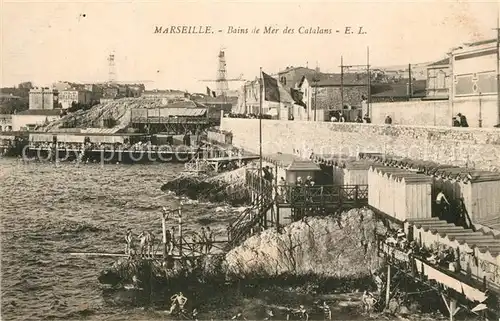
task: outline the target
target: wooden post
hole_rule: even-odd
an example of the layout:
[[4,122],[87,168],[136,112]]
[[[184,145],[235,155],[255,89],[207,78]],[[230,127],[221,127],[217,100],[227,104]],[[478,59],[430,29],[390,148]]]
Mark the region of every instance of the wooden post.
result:
[[390,291],[391,275],[391,271],[390,264],[388,264],[387,275],[386,295],[385,302],[385,306],[387,309],[389,305],[390,295]]
[[182,254],[183,256],[182,249],[182,211],[180,207],[179,207],[178,211],[178,215],[179,233],[179,239],[178,243],[179,249],[179,256],[182,260]]
[[167,258],[167,256],[168,254],[166,250],[167,246],[166,226],[166,220],[165,213],[162,213],[162,232],[163,254],[163,258],[165,262]]
[[449,312],[449,320],[452,321],[454,320],[454,317],[456,314],[460,309],[460,307],[457,307],[457,300],[453,298],[451,298],[449,304],[446,298],[442,293],[441,296]]

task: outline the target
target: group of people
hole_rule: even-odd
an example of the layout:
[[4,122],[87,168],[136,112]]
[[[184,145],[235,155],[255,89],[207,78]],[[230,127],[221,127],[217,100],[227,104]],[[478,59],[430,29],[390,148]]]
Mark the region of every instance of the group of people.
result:
[[[125,250],[125,254],[131,256],[137,254],[141,256],[150,257],[154,257],[154,248],[155,238],[154,234],[148,231],[143,231],[135,237],[131,229],[129,228],[127,231],[125,238],[126,243]],[[136,246],[136,239],[139,244],[138,252]]]
[[193,234],[192,239],[192,248],[193,254],[198,253],[204,253],[206,254],[210,252],[213,247],[214,237],[213,233],[209,226],[207,226],[205,230],[205,227],[201,227],[201,230],[199,234],[197,233]]
[[460,113],[459,113],[454,117],[453,118],[453,127],[469,127],[466,116]]

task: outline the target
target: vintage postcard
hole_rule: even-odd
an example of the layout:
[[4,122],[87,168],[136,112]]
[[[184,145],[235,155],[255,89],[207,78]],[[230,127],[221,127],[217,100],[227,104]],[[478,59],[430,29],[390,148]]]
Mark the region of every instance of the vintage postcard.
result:
[[499,77],[500,7],[498,1],[130,1],[1,0],[0,165],[1,320],[493,320],[500,320],[500,85]]

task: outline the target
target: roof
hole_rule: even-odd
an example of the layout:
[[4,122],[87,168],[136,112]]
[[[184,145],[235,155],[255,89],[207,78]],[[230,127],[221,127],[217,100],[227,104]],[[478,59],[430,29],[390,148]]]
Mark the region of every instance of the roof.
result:
[[494,43],[498,40],[494,38],[492,39],[490,39],[478,41],[469,43],[465,43],[465,45],[470,47],[475,46],[477,46],[492,43]]
[[291,67],[286,67],[285,70],[279,71],[278,74],[280,75],[291,71],[300,70],[300,69],[314,72],[316,71],[315,69],[311,69],[307,67],[304,67],[300,66],[296,67],[290,66]]
[[0,92],[0,99],[6,99],[4,98],[15,99],[19,99],[22,97],[14,95],[11,93],[4,93]]
[[299,157],[291,154],[276,153],[276,154],[263,155],[263,159],[279,166],[286,167],[290,166],[293,162],[297,160],[301,160]]
[[[397,83],[387,84],[381,84],[371,85],[372,93],[371,97],[408,97],[407,91],[407,87],[408,79],[403,79]],[[411,97],[424,97],[426,94],[426,80],[412,80],[413,93]]]
[[318,165],[311,161],[307,160],[294,160],[291,165],[290,164],[287,168],[288,171],[320,171],[321,169]]
[[61,109],[29,109],[24,111],[23,111],[16,114],[16,115],[20,115],[47,116],[60,116],[62,111]]
[[192,108],[197,107],[196,103],[190,100],[182,100],[180,101],[173,101],[168,103],[166,107],[169,108]]
[[395,158],[375,156],[371,157],[365,154],[359,156],[374,160],[384,167],[371,166],[376,170],[380,172],[391,172],[391,170],[385,168],[392,168],[395,172],[403,170],[402,166],[425,173],[425,175],[442,178],[442,179],[457,180],[466,183],[475,183],[493,181],[500,181],[500,173],[454,166],[453,165],[439,164],[428,161],[413,160],[405,158],[395,159]]
[[428,65],[429,67],[434,66],[449,65],[450,61],[449,58],[446,58],[435,62]]
[[83,134],[112,134],[116,133],[121,129],[119,128],[85,128],[87,129],[82,129],[81,132]]
[[[317,73],[303,76],[300,82],[299,86],[307,79],[310,85],[314,87],[336,86],[340,86],[341,84],[346,86],[359,85],[359,86],[367,84],[367,75],[364,73],[346,73],[342,74],[326,73]],[[314,82],[318,79],[317,83]]]
[[183,117],[198,117],[202,116],[206,113],[206,109],[204,108],[182,108],[168,107],[166,108],[161,108],[160,113],[161,117],[176,117],[174,116]]

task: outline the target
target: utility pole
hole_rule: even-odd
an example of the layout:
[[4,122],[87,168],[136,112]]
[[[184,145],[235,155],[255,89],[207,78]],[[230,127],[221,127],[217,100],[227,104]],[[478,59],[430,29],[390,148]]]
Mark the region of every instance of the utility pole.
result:
[[371,117],[370,107],[371,95],[371,82],[370,63],[370,58],[369,60],[370,55],[369,50],[369,45],[367,48],[367,76],[368,80],[367,81],[368,85],[367,92],[367,103],[366,101],[367,107],[367,111],[368,117]]
[[344,103],[343,86],[344,67],[343,64],[343,56],[341,56],[341,80],[340,78],[341,84],[341,108],[339,109],[343,110]]
[[314,121],[317,121],[316,112],[317,114],[317,95],[318,77],[318,71],[317,73],[318,67],[316,67],[316,70],[314,78],[315,87],[314,94]]
[[496,42],[497,55],[496,59],[497,65],[497,96],[497,124],[500,124],[500,14],[499,10],[500,8],[497,8],[497,24],[496,29],[497,33]]
[[410,99],[408,99],[409,101],[412,96],[412,77],[411,68],[411,64],[409,64],[408,67],[409,82],[408,85],[408,98]]

